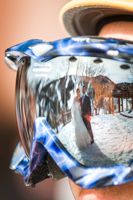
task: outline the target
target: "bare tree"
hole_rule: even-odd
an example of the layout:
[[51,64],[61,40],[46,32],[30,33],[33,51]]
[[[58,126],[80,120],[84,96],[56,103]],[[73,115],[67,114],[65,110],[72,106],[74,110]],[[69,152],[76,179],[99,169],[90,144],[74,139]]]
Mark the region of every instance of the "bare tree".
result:
[[82,58],[78,58],[76,64],[75,62],[76,66],[76,74],[74,75],[79,76],[83,76],[94,77],[99,75],[103,75],[105,74],[105,70],[103,61],[99,59],[100,60],[96,59],[99,61],[97,61],[90,59],[85,59],[85,60]]
[[99,63],[100,64],[96,63],[94,63],[93,60],[90,64],[86,63],[87,67],[86,65],[86,75],[90,77],[95,77],[99,75],[104,75],[105,74],[105,70],[103,62]]

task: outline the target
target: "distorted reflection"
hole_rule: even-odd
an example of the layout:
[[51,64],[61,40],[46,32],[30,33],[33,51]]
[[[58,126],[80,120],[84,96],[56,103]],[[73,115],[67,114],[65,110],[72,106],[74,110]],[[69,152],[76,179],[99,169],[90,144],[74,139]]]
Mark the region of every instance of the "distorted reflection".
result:
[[[27,120],[27,126],[32,127],[29,134],[33,136],[33,127],[31,125],[34,121],[36,117],[41,116],[45,117],[58,137],[70,154],[74,157],[81,163],[87,166],[110,166],[116,164],[121,164],[129,165],[129,161],[133,158],[133,80],[133,65],[124,63],[118,61],[101,58],[100,59],[92,57],[67,57],[57,57],[45,63],[37,63],[33,60],[31,65],[26,72],[25,80],[22,80],[23,85],[25,81],[27,90],[25,104],[25,110],[23,110],[23,116],[26,116]],[[32,110],[36,112],[28,118],[28,113],[32,112]],[[27,114],[27,106],[31,107],[30,108]],[[129,67],[121,67],[125,65]]]

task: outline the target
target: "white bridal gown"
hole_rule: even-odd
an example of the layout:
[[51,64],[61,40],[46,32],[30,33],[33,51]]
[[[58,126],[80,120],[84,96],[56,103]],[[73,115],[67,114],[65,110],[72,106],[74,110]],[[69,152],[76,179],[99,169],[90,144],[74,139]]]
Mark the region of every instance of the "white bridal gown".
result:
[[91,143],[91,139],[87,129],[82,118],[81,111],[81,109],[80,102],[75,98],[72,105],[71,111],[72,117],[72,121],[75,131],[75,137],[76,143],[79,149],[86,149],[89,145]]

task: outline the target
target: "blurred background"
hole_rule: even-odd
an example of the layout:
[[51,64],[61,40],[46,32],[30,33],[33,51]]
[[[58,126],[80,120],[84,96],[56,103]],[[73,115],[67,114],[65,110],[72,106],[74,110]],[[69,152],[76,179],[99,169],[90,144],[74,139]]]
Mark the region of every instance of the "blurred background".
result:
[[49,179],[38,184],[36,188],[25,188],[22,177],[18,175],[13,173],[9,168],[10,161],[15,147],[19,139],[16,121],[15,110],[15,84],[16,72],[9,69],[4,62],[4,53],[5,49],[11,46],[29,39],[41,39],[45,40],[50,41],[62,38],[68,36],[68,35],[60,24],[59,21],[59,13],[63,5],[69,1],[67,0],[12,0],[1,0],[0,3],[0,69],[0,200],[7,200],[11,199],[16,200],[26,200],[30,199],[35,200],[50,200],[54,199],[59,200],[72,200],[73,197],[66,179],[57,182]]

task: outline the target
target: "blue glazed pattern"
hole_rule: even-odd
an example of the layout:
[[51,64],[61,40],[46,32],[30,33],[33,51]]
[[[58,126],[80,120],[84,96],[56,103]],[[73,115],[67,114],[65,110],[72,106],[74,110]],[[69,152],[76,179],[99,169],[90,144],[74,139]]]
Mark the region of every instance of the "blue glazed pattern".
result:
[[22,175],[24,178],[25,179],[28,173],[29,163],[29,158],[27,157],[21,144],[19,143],[16,148],[14,152],[12,160],[10,166],[11,169],[16,171],[17,173]]
[[[45,42],[41,40],[36,39],[27,41],[7,49],[6,52],[6,57],[10,52],[12,56],[13,54],[14,56],[14,52],[19,52],[31,57],[38,61],[42,62],[43,61],[47,61],[55,57],[62,56],[92,56],[106,58],[111,58],[115,60],[127,61],[132,63],[133,59],[132,60],[133,52],[133,44],[127,45],[128,43],[127,41],[123,42],[122,40],[110,39],[104,39],[81,37],[75,37],[71,38],[68,38],[60,40],[58,40],[54,42]],[[37,47],[38,45],[42,46],[42,50],[44,50],[44,54],[42,51],[41,55],[36,54],[33,49]],[[50,50],[46,51],[45,50],[49,44],[50,47],[51,46]]]
[[[121,164],[110,167],[88,167],[84,166],[77,161],[65,148],[58,138],[55,133],[46,119],[42,117],[38,117],[35,121],[34,128],[34,136],[32,140],[32,145],[30,151],[30,157],[28,157],[20,146],[18,148],[22,153],[18,152],[18,157],[14,156],[15,160],[12,165],[15,170],[23,176],[26,183],[28,184],[29,178],[34,171],[36,167],[40,165],[46,159],[47,151],[62,171],[71,179],[77,184],[82,187],[87,189],[90,188],[101,187],[113,185],[117,185],[131,181],[133,181],[132,161],[126,166]],[[60,40],[53,42],[45,42],[41,40],[30,40],[7,49],[6,52],[7,64],[9,57],[13,57],[12,61],[16,64],[16,69],[18,68],[17,61],[20,57],[26,56],[32,58],[36,61],[41,62],[46,62],[56,57],[61,56],[92,56],[102,58],[107,58],[120,61],[126,62],[132,64],[133,60],[133,44],[129,42],[120,40],[112,39],[95,38],[79,37],[72,38],[68,38]],[[15,54],[19,52],[21,54]],[[19,159],[19,162],[15,161]],[[16,163],[14,167],[14,162]]]

